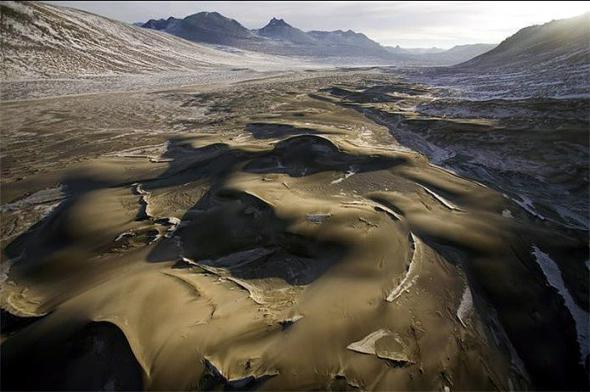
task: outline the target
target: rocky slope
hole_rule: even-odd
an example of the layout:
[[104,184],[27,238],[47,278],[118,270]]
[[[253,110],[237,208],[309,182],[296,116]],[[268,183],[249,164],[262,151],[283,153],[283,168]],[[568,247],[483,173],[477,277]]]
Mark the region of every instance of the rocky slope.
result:
[[556,66],[561,67],[577,65],[588,65],[590,61],[590,12],[574,18],[553,21],[542,25],[530,26],[522,29],[502,42],[494,49],[458,66],[459,68],[474,69],[491,69],[499,67],[504,68],[544,68]]
[[451,89],[451,94],[477,99],[517,99],[533,97],[546,98],[573,98],[588,97],[590,90],[590,12],[577,17],[550,22],[540,26],[531,26],[523,29],[505,40],[494,49],[471,60],[452,67],[440,68],[406,69],[405,74],[411,80]]
[[3,80],[25,78],[66,77],[113,74],[131,74],[175,71],[180,72],[202,71],[212,68],[232,68],[238,64],[242,67],[255,65],[280,63],[280,59],[255,53],[241,52],[231,53],[191,42],[160,32],[129,25],[82,11],[40,3],[3,2],[0,6],[0,44],[2,48],[2,76]]

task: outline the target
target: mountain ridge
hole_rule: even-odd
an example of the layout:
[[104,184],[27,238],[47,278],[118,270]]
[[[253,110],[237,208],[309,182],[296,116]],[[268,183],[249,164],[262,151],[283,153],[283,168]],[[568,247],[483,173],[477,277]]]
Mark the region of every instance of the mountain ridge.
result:
[[[216,12],[200,12],[181,19],[172,17],[165,19],[149,19],[142,27],[163,31],[196,42],[224,45],[272,54],[319,57],[368,58],[379,59],[387,64],[424,65],[452,65],[464,62],[495,47],[495,44],[483,44],[459,45],[447,50],[438,48],[422,49],[408,49],[384,46],[368,37],[364,33],[351,30],[341,30],[327,31],[317,30],[305,31],[293,26],[283,19],[276,16],[272,17],[267,24],[260,28],[249,30],[234,19],[227,18]],[[223,20],[228,31],[224,31],[224,25],[219,24],[216,20]],[[190,19],[198,19],[200,23],[193,23]],[[217,25],[216,29],[208,28],[213,24]]]
[[[160,30],[196,42],[227,45],[243,49],[254,50],[272,54],[324,57],[374,57],[392,61],[398,61],[405,60],[406,55],[398,55],[390,53],[380,44],[370,39],[366,35],[349,30],[323,31],[311,31],[305,32],[287,23],[284,19],[273,17],[266,25],[259,29],[249,30],[234,19],[227,18],[216,12],[200,12],[183,18],[151,19],[141,26],[145,28]],[[208,28],[213,24],[220,28],[227,27],[227,32],[220,29],[215,30]],[[215,22],[224,18],[225,25]],[[200,24],[190,22],[195,19],[199,20]]]
[[456,66],[460,68],[471,68],[490,69],[496,67],[514,68],[535,67],[558,63],[571,62],[571,64],[580,63],[590,64],[590,11],[576,17],[551,21],[544,24],[530,26],[523,28],[503,41],[494,49],[473,58]]

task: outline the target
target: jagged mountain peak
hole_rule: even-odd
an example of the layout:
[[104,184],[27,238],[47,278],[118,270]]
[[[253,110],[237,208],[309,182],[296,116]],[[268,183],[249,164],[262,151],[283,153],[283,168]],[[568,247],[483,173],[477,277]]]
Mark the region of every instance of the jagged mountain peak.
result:
[[264,37],[302,45],[315,45],[315,40],[302,31],[290,25],[283,20],[273,17],[266,26],[257,31],[258,34]]
[[149,20],[143,27],[161,30],[195,42],[202,42],[225,45],[277,54],[282,54],[326,57],[327,56],[350,57],[372,57],[390,59],[393,55],[380,45],[363,34],[350,30],[339,30],[330,32],[320,31],[305,32],[287,23],[284,19],[277,17],[272,17],[264,27],[256,30],[248,30],[237,21],[226,17],[216,12],[199,12],[183,19],[163,20]]
[[265,27],[272,26],[285,26],[292,27],[282,19],[274,17],[273,17]]

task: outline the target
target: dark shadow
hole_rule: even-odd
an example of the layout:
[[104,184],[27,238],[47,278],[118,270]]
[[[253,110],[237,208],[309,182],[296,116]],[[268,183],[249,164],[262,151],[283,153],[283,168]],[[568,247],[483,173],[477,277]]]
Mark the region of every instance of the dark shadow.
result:
[[260,377],[249,376],[235,380],[227,380],[214,365],[206,359],[204,359],[205,369],[199,381],[196,389],[199,391],[249,391],[256,390],[262,386],[267,381],[275,375],[264,375]]
[[[497,312],[500,321],[511,343],[524,363],[535,389],[544,390],[588,390],[588,365],[580,363],[575,323],[558,292],[550,285],[530,251],[530,243],[511,243],[512,251],[498,249],[496,253],[438,231],[431,232],[427,226],[420,230],[412,229],[424,242],[453,263],[459,263],[468,275],[470,284],[477,285],[478,290]],[[423,133],[432,133],[437,131],[441,138],[447,138],[456,124],[446,120],[406,120],[400,116],[343,99],[339,101],[334,98],[333,103],[356,110],[379,124],[388,126],[399,141],[397,132],[401,129],[419,136]],[[452,200],[456,195],[448,190],[444,191],[414,176],[407,176],[410,180],[420,183]],[[513,236],[521,242],[528,241],[523,227],[516,227],[506,237],[506,242]],[[542,189],[542,185],[523,182],[523,173],[518,173],[516,185],[521,189]],[[473,134],[482,134],[485,138],[485,127],[466,125],[467,128],[474,128]],[[487,184],[488,179],[471,171],[471,176]],[[572,232],[561,230],[555,233],[571,235],[574,239],[579,236]],[[419,147],[400,140],[403,144],[419,151]],[[496,188],[501,181],[494,179],[489,184]],[[460,176],[466,177],[465,172],[459,171]],[[505,352],[510,356],[510,349]],[[338,97],[338,92],[332,97]]]
[[[299,265],[304,273],[282,273],[279,268],[235,269],[236,275],[249,279],[260,277],[279,276],[294,284],[309,283],[344,254],[345,248],[339,245],[318,242],[314,239],[295,238],[284,232],[289,223],[276,217],[270,206],[245,194],[232,194],[225,189],[227,178],[235,172],[243,171],[259,173],[286,173],[294,178],[326,171],[347,171],[353,166],[357,172],[385,169],[406,162],[401,158],[395,159],[378,155],[355,155],[342,151],[328,139],[314,135],[299,135],[278,142],[271,151],[246,151],[218,143],[196,148],[190,144],[199,138],[176,138],[170,140],[168,149],[163,158],[170,160],[169,167],[164,173],[141,183],[143,191],[147,192],[204,180],[209,186],[209,192],[193,206],[182,220],[210,229],[200,231],[187,225],[178,234],[187,248],[187,254],[200,258],[217,258],[233,253],[259,247],[274,248],[273,254],[257,262],[275,264],[288,258],[291,264],[286,270],[295,271]],[[15,279],[21,278],[33,283],[75,278],[80,273],[89,273],[87,260],[61,260],[60,255],[80,242],[72,222],[72,215],[79,200],[90,192],[101,189],[128,186],[132,192],[136,186],[132,183],[109,182],[92,175],[77,173],[61,180],[67,197],[51,214],[30,228],[7,246],[5,253],[8,258],[18,261],[11,267],[10,276]],[[149,256],[150,261],[170,260],[171,239],[164,239]],[[147,231],[132,237],[123,237],[123,241],[148,242],[155,238],[155,230]],[[119,243],[111,242],[91,251],[98,253],[117,251]],[[139,213],[138,220],[149,220],[143,205],[143,213]],[[251,209],[259,210],[261,215],[247,215]],[[191,250],[192,243],[197,244],[198,251]],[[213,232],[218,240],[212,241]],[[195,219],[195,211],[201,211]]]
[[1,356],[2,360],[0,386],[1,390],[69,390],[73,391],[116,390],[138,391],[143,389],[142,370],[133,354],[125,336],[116,325],[106,322],[93,322],[63,337],[48,337],[36,342],[21,342],[26,338],[17,336],[2,345]]
[[395,85],[376,85],[365,88],[361,91],[348,90],[340,87],[332,87],[319,90],[320,92],[324,92],[349,102],[360,103],[379,103],[396,102],[405,99],[404,96],[397,96],[389,95],[395,93],[400,94],[414,96],[426,93],[428,91],[423,88],[418,87]]
[[47,257],[64,249],[73,243],[71,228],[63,224],[67,214],[77,201],[87,193],[96,190],[105,188],[111,185],[107,182],[90,177],[85,177],[78,174],[65,178],[62,183],[63,190],[65,197],[61,204],[43,219],[32,226],[25,232],[20,235],[5,248],[4,253],[9,259],[18,260],[11,269],[11,274],[25,272],[29,267],[36,268]]
[[277,143],[272,151],[260,154],[245,165],[244,171],[255,173],[283,173],[293,177],[300,177],[326,171],[346,171],[354,166],[356,172],[363,172],[387,169],[407,162],[407,158],[399,157],[394,158],[378,155],[354,155],[342,151],[328,139],[320,136],[308,135],[290,137]]
[[[298,135],[278,142],[271,151],[251,153],[218,145],[218,153],[205,159],[195,159],[208,148],[196,149],[187,154],[192,158],[176,156],[169,170],[159,178],[149,182],[144,182],[144,189],[149,190],[181,184],[206,177],[210,183],[209,191],[182,217],[183,226],[174,233],[183,245],[183,256],[196,260],[203,264],[228,269],[232,276],[243,279],[280,278],[292,285],[310,284],[345,255],[348,250],[346,245],[300,236],[289,232],[288,227],[294,222],[277,217],[273,207],[264,200],[254,195],[226,187],[227,177],[239,170],[257,173],[285,173],[295,178],[324,171],[347,170],[352,166],[359,172],[390,168],[405,162],[404,158],[393,158],[376,155],[354,155],[342,151],[328,139],[313,135]],[[162,241],[148,257],[152,262],[169,261],[172,239]],[[184,266],[175,264],[177,269]]]
[[359,92],[345,89],[337,87],[331,87],[331,88],[319,90],[322,92],[326,92],[333,96],[335,96],[347,101],[359,103],[379,103],[394,102],[400,99],[387,94],[383,92],[375,90],[371,91],[365,90],[367,92]]
[[3,309],[0,309],[0,331],[3,336],[8,336],[13,334],[46,316],[31,316],[23,317],[14,315],[10,313]]
[[314,129],[308,128],[300,128],[288,124],[272,123],[251,123],[246,126],[246,130],[250,132],[256,139],[280,138],[289,136],[309,134],[314,134],[318,133]]

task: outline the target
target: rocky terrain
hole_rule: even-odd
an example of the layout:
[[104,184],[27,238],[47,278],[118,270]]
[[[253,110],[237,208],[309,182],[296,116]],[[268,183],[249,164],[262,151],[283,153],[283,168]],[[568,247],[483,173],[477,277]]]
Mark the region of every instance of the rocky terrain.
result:
[[247,68],[259,70],[278,69],[284,70],[296,66],[293,61],[279,57],[244,51],[227,51],[201,45],[166,34],[126,24],[81,11],[34,2],[27,3],[3,2],[0,6],[0,44],[2,48],[2,82],[19,80],[72,79],[125,75],[174,73],[179,74],[205,75],[209,72],[224,70],[230,72],[237,68]]
[[439,87],[451,88],[450,93],[466,98],[477,99],[489,99],[500,98],[515,99],[535,97],[568,98],[588,98],[590,89],[590,12],[574,18],[554,21],[542,25],[526,27],[505,40],[492,50],[461,64],[451,67],[412,69],[405,70],[411,79]]

